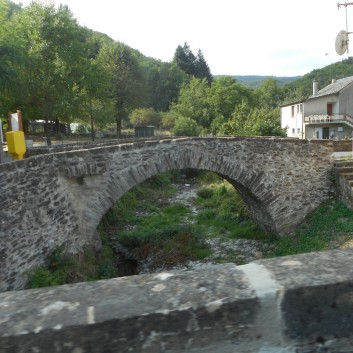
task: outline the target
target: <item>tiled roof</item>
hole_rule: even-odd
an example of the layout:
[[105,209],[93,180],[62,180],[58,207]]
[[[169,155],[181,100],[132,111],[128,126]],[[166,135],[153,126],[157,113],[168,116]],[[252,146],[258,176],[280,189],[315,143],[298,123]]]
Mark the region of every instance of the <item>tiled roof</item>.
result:
[[317,95],[314,96],[312,95],[308,98],[311,99],[319,97],[338,93],[339,92],[344,88],[353,82],[353,76],[352,76],[341,79],[337,80],[337,81],[330,84],[322,89],[318,91]]

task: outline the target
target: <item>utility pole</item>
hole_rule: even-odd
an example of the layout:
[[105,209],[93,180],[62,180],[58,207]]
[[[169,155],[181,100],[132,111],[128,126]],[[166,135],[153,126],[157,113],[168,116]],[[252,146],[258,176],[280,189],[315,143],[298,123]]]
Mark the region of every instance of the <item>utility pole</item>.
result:
[[345,7],[346,23],[346,31],[348,34],[348,19],[347,8],[349,5],[353,5],[353,2],[349,2],[345,1],[345,3],[337,3],[337,6],[339,10],[341,6],[344,6]]
[[348,2],[350,3],[345,2],[344,4],[337,3],[338,10],[341,6],[342,6],[346,7],[350,5],[353,5],[353,2]]

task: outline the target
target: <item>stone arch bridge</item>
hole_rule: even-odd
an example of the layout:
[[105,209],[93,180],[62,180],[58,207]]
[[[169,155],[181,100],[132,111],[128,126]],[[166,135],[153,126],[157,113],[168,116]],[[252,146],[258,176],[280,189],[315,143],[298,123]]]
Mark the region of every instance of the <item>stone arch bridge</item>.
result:
[[248,206],[254,218],[264,229],[280,236],[292,233],[308,213],[313,210],[334,192],[331,175],[333,164],[331,146],[314,141],[272,138],[233,137],[229,138],[188,138],[118,142],[77,147],[64,147],[45,150],[46,154],[34,155],[35,149],[31,152],[33,156],[21,161],[0,165],[0,290],[23,288],[26,272],[41,263],[51,250],[58,246],[65,246],[70,252],[76,252],[86,246],[99,246],[96,228],[105,212],[125,193],[136,185],[157,174],[177,169],[191,168],[215,172],[227,179],[239,192]]

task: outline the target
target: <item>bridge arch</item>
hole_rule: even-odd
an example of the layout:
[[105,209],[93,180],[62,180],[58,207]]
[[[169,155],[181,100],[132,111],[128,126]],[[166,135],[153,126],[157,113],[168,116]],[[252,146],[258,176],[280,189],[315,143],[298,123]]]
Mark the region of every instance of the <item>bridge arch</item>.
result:
[[[91,233],[92,239],[87,239],[90,243],[94,237],[92,230],[96,228],[101,219],[108,209],[123,195],[135,186],[158,174],[173,170],[192,169],[215,172],[231,183],[237,190],[247,205],[254,220],[265,230],[279,236],[292,233],[297,225],[307,213],[298,213],[298,209],[304,208],[311,210],[315,208],[314,203],[301,198],[288,219],[288,215],[293,199],[293,191],[285,187],[294,181],[292,177],[296,174],[295,170],[287,170],[284,158],[288,158],[287,152],[293,156],[296,152],[285,150],[279,160],[267,159],[258,150],[255,156],[251,149],[232,154],[226,152],[223,148],[218,150],[204,145],[187,144],[178,148],[168,148],[157,153],[149,153],[146,157],[138,158],[132,165],[128,165],[124,168],[114,167],[114,156],[111,161],[112,165],[108,172],[98,176],[94,175],[85,175],[75,194],[75,199],[82,199],[81,205],[85,205],[81,215],[83,233],[87,235]],[[301,178],[296,191],[298,195],[303,188],[304,182]],[[284,170],[280,171],[279,163],[285,166]],[[326,162],[326,167],[330,167],[330,163]],[[277,158],[279,153],[277,148]],[[315,178],[319,177],[316,173]]]
[[43,262],[46,256],[57,246],[64,246],[71,252],[76,252],[86,246],[99,246],[99,239],[96,234],[96,228],[103,215],[119,198],[133,187],[157,174],[177,169],[194,169],[211,171],[219,174],[233,184],[248,205],[254,218],[263,228],[279,235],[291,234],[308,213],[334,193],[331,175],[333,163],[331,159],[332,147],[303,140],[272,138],[237,138],[189,138],[115,143],[74,148],[64,147],[48,151],[44,154],[0,166],[0,291],[23,287],[27,271]]
[[[276,229],[276,222],[271,217],[266,207],[266,203],[260,199],[261,194],[265,191],[258,185],[262,183],[263,173],[250,173],[239,163],[236,161],[225,164],[221,155],[211,160],[207,154],[203,154],[198,156],[188,151],[182,155],[168,154],[151,158],[147,163],[144,162],[139,165],[127,168],[123,173],[118,171],[110,174],[110,179],[109,183],[99,183],[103,187],[96,189],[94,194],[89,186],[96,182],[87,177],[83,179],[79,179],[78,183],[84,188],[88,186],[90,191],[90,196],[91,202],[87,204],[88,210],[82,214],[83,219],[82,223],[86,229],[82,231],[88,235],[91,229],[96,229],[104,214],[126,193],[136,186],[157,175],[175,170],[181,170],[190,169],[214,172],[230,183],[239,193],[248,207],[253,218],[264,230],[277,234]],[[91,211],[96,209],[96,213]]]

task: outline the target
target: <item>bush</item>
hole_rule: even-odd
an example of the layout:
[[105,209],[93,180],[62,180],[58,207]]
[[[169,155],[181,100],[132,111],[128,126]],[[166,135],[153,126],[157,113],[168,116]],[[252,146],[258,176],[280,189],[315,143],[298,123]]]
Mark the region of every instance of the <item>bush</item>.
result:
[[55,286],[60,284],[58,279],[56,275],[54,274],[49,270],[45,268],[38,267],[30,276],[28,287],[33,289],[34,288],[38,288],[50,286]]
[[44,266],[36,268],[34,272],[28,274],[28,288],[37,288],[49,286],[53,286],[84,281],[88,281],[115,277],[117,274],[114,255],[109,243],[107,236],[100,225],[98,231],[101,237],[102,243],[102,250],[98,253],[89,248],[85,249],[83,253],[74,256],[66,254],[63,248],[59,247],[52,251],[46,260]]
[[172,131],[175,136],[199,136],[201,129],[196,122],[196,121],[190,118],[184,117],[179,117],[176,121],[174,127]]
[[202,188],[198,190],[197,191],[197,196],[202,198],[204,199],[208,199],[212,198],[213,194],[213,190],[209,188],[203,187],[205,188]]

